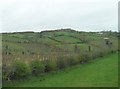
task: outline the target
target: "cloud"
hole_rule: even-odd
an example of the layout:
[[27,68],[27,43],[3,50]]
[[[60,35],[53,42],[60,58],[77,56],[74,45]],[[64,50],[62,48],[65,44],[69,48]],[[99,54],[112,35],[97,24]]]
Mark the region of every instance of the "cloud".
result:
[[80,30],[84,30],[88,31],[88,29],[91,31],[110,30],[109,29],[113,30],[117,30],[117,18],[118,20],[117,13],[117,4],[118,0],[75,0],[1,0],[1,3],[0,8],[2,8],[2,13],[0,14],[2,21],[1,20],[2,26],[2,32],[19,31],[24,31],[28,30],[39,31],[46,29],[52,29],[68,27],[74,28]]

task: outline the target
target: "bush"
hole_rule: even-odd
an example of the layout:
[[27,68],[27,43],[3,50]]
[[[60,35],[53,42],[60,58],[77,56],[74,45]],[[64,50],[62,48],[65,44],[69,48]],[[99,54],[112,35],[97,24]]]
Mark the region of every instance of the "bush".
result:
[[47,60],[45,66],[45,72],[55,71],[57,69],[57,65],[55,60]]
[[92,60],[92,55],[89,53],[82,53],[84,54],[80,54],[79,57],[80,62],[83,63],[88,62],[91,58]]
[[12,68],[9,74],[11,80],[15,79],[19,79],[27,77],[31,72],[29,66],[23,62],[21,61],[14,61],[12,65]]
[[96,56],[95,52],[94,52],[87,53],[87,56],[88,60],[95,59],[96,57]]
[[73,65],[80,63],[79,62],[79,58],[75,55],[71,56],[69,56],[67,57],[67,61],[70,66]]
[[41,62],[37,60],[33,60],[32,62],[31,60],[30,68],[31,66],[32,74],[37,75],[38,75],[44,72],[45,68],[45,67],[42,62]]
[[4,64],[2,66],[2,79],[3,81],[10,80],[9,77],[11,70],[10,72],[10,67]]
[[99,57],[103,57],[105,53],[101,52],[99,52]]
[[57,68],[60,69],[64,68],[68,66],[66,57],[64,56],[58,56],[57,59]]
[[96,59],[98,57],[98,53],[96,52],[92,52],[91,56],[92,54],[92,59]]

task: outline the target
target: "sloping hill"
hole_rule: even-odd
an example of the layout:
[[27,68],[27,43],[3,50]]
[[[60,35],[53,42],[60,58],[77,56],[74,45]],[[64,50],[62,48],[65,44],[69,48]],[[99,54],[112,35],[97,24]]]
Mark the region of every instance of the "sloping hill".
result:
[[38,59],[38,56],[50,56],[51,54],[55,55],[62,54],[64,55],[74,53],[75,51],[75,47],[77,47],[77,50],[80,52],[88,52],[89,50],[89,46],[91,46],[91,50],[94,51],[99,50],[97,51],[106,50],[104,49],[108,50],[109,49],[106,45],[105,42],[104,37],[109,37],[111,42],[113,43],[111,48],[110,49],[113,50],[117,50],[117,43],[118,45],[117,37],[113,36],[114,35],[109,35],[109,33],[97,34],[99,33],[93,32],[80,32],[70,29],[61,29],[59,30],[55,30],[39,32],[24,32],[10,33],[6,33],[2,34],[2,44],[3,53],[2,51],[3,57],[3,61],[4,59],[7,63],[7,60],[11,60],[11,61],[17,58],[28,60],[33,59]]

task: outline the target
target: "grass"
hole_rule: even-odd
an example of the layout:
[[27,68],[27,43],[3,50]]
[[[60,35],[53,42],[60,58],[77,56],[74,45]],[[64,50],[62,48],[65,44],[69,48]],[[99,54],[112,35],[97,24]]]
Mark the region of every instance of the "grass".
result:
[[[88,46],[90,45],[92,45],[93,46],[91,47],[95,49],[92,51],[97,50],[97,48],[103,49],[101,48],[106,45],[104,39],[102,38],[107,37],[109,37],[104,35],[99,35],[96,33],[78,32],[69,30],[67,31],[61,30],[59,31],[54,31],[48,32],[50,31],[33,33],[32,32],[12,33],[8,33],[2,34],[2,46],[3,60],[7,61],[9,60],[13,60],[17,58],[18,56],[21,59],[28,59],[28,62],[30,57],[30,60],[32,55],[36,60],[38,57],[38,55],[41,55],[41,57],[45,57],[43,56],[46,55],[46,54],[52,56],[49,54],[54,53],[59,54],[60,52],[63,53],[67,54],[75,51],[75,44],[77,44],[79,52],[88,51]],[[111,40],[113,44],[113,49],[117,49],[118,48],[117,43],[118,45],[117,37],[115,37],[111,35],[110,41]],[[23,52],[24,50],[25,54],[23,56]],[[8,46],[8,49],[6,49],[6,46]],[[7,54],[9,52],[12,54]],[[106,35],[108,34],[107,32]],[[94,45],[91,44],[96,44]],[[103,46],[101,46],[102,44]],[[78,39],[79,38],[81,39]]]
[[114,87],[118,86],[118,58],[117,54],[111,54],[106,56],[105,57],[96,59],[97,60],[92,60],[88,63],[80,65],[73,66],[69,68],[63,69],[65,70],[58,71],[54,73],[50,73],[45,75],[41,77],[42,76],[36,77],[32,77],[23,81],[24,80],[18,81],[14,81],[14,83],[11,82],[5,86],[23,87]]
[[59,36],[54,38],[57,40],[65,43],[71,43],[82,42],[80,40],[72,37],[66,36]]

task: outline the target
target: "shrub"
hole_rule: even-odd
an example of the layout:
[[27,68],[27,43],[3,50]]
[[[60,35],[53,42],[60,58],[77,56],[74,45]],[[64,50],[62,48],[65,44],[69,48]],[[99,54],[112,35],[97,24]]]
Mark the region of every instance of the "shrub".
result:
[[4,64],[2,66],[2,80],[4,81],[9,80],[10,68],[10,67]]
[[92,60],[92,55],[89,53],[82,53],[84,54],[80,54],[79,58],[81,63],[88,62],[91,58]]
[[96,59],[98,57],[98,53],[94,51],[94,52],[91,53],[92,59]]
[[32,74],[37,75],[38,75],[44,72],[45,67],[42,62],[41,62],[37,60],[33,60],[32,62],[31,60],[30,68],[31,66]]
[[9,76],[11,77],[9,78],[13,80],[14,79],[20,79],[26,77],[31,73],[30,69],[28,65],[21,61],[14,61],[12,64],[12,71],[11,69]]
[[57,65],[55,60],[47,60],[45,66],[45,72],[55,71],[57,69]]
[[80,63],[79,62],[79,58],[75,55],[71,55],[73,56],[68,56],[67,59],[67,61],[70,66],[73,65]]
[[86,54],[86,58],[89,60],[86,61],[88,61],[94,58],[92,52]]
[[79,56],[80,62],[80,63],[84,63],[86,60],[85,56],[81,55]]
[[104,54],[101,50],[101,52],[99,52],[99,57],[103,57],[105,53]]
[[57,59],[57,68],[60,69],[64,68],[68,66],[66,57],[64,56],[58,56]]

